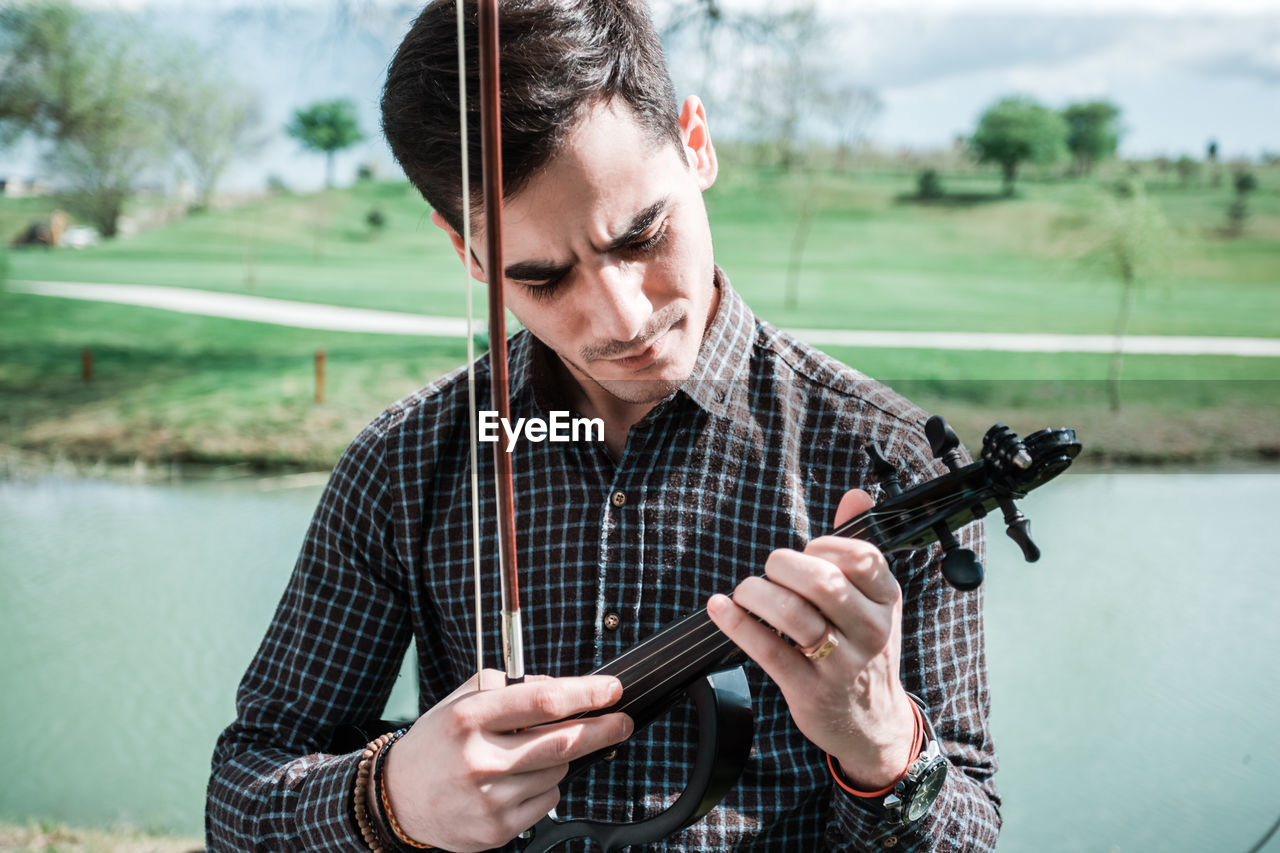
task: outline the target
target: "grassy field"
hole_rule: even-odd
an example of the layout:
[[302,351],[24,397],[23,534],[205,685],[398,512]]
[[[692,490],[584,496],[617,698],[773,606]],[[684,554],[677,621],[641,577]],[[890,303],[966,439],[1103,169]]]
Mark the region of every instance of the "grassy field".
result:
[[[9,470],[57,458],[78,465],[147,463],[326,469],[357,429],[382,407],[463,360],[464,342],[301,330],[119,306],[0,292],[0,452]],[[1113,331],[1122,289],[1087,253],[1101,239],[1096,220],[1109,180],[1026,182],[1015,199],[1000,198],[994,175],[943,177],[950,196],[930,205],[910,201],[916,180],[911,172],[792,174],[728,167],[708,197],[718,260],[758,314],[782,327],[1096,333]],[[310,196],[276,195],[197,215],[84,251],[11,250],[3,260],[11,279],[158,284],[389,310],[461,315],[464,305],[457,259],[429,222],[425,205],[405,183],[369,183]],[[853,349],[831,349],[833,354],[953,419],[968,442],[998,418],[1027,431],[1053,422],[1078,426],[1095,462],[1186,462],[1280,456],[1280,359],[1150,356],[1125,358],[1120,412],[1111,411],[1106,383],[1109,356]],[[1131,334],[1280,336],[1280,169],[1261,170],[1244,236],[1224,236],[1230,184],[1184,186],[1151,173],[1146,194],[1168,216],[1173,240],[1162,247],[1153,275],[1138,285]],[[0,235],[47,211],[49,202],[0,200]],[[329,380],[325,404],[313,402],[312,359],[317,348],[327,351]],[[85,347],[94,355],[94,381],[81,381],[80,358]],[[798,222],[808,220],[801,263],[793,280]],[[388,224],[375,232],[365,219],[376,208]],[[788,286],[795,280],[797,305],[787,305]]]
[[23,826],[0,822],[0,853],[190,853],[203,850],[203,839],[191,838],[179,838],[132,829],[103,830],[70,828],[66,826],[42,823]]

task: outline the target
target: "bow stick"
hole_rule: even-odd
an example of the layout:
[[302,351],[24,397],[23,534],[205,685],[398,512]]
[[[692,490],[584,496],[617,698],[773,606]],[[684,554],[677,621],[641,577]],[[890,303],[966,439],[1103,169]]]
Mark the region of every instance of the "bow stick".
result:
[[[482,179],[487,242],[485,270],[488,288],[491,391],[490,404],[502,419],[509,419],[509,384],[503,285],[501,121],[497,0],[480,0],[478,6]],[[498,544],[498,565],[501,589],[503,661],[507,684],[519,683],[525,677],[515,535],[512,460],[499,441],[493,443],[497,500]],[[470,259],[470,180],[467,156],[469,138],[466,125],[467,97],[463,0],[457,0],[460,134],[462,158],[464,253]],[[483,668],[479,569],[477,556],[476,585],[477,685]],[[471,385],[471,446],[473,462],[478,462],[473,372],[469,377]],[[478,550],[477,465],[473,464],[473,531]],[[473,371],[474,362],[469,335],[469,371]],[[468,325],[471,320],[470,285],[468,281]]]

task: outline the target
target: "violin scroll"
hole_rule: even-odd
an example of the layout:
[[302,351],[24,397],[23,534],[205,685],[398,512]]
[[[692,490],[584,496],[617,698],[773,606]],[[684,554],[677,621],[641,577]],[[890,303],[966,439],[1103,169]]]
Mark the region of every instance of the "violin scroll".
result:
[[888,497],[875,507],[876,523],[867,527],[882,549],[918,548],[938,541],[944,552],[941,567],[944,578],[952,587],[964,591],[976,589],[983,581],[983,566],[972,551],[961,547],[952,532],[998,508],[1002,511],[1007,535],[1018,545],[1028,563],[1038,560],[1041,552],[1030,537],[1030,521],[1016,505],[1016,500],[1065,471],[1082,447],[1070,428],[1041,429],[1023,439],[1007,425],[998,422],[985,434],[979,460],[963,465],[958,437],[941,416],[932,416],[924,425],[933,455],[947,466],[950,473],[903,491],[896,472],[874,444],[868,448],[873,473],[881,482]]

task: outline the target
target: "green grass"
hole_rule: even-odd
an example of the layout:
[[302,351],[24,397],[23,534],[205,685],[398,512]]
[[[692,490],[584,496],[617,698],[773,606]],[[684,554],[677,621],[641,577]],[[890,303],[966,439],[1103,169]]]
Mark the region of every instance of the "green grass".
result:
[[[122,462],[145,460],[326,468],[354,432],[382,407],[463,360],[464,342],[309,331],[0,291],[0,445],[25,453]],[[1001,198],[997,178],[984,174],[943,177],[950,199],[927,206],[904,199],[915,189],[912,172],[790,175],[758,169],[726,169],[707,198],[719,260],[757,313],[782,327],[1100,333],[1113,330],[1120,287],[1079,255],[1105,180],[1024,182],[1016,198]],[[424,202],[404,183],[370,183],[309,196],[277,195],[198,215],[84,251],[10,251],[4,261],[14,279],[156,284],[391,310],[456,315],[463,313],[460,267],[452,249],[429,222]],[[1029,430],[1049,421],[1087,424],[1101,459],[1189,459],[1280,454],[1280,359],[1150,356],[1125,358],[1120,416],[1108,409],[1107,355],[836,349],[832,354],[957,420],[967,441],[997,417]],[[1159,276],[1141,283],[1130,329],[1133,334],[1280,336],[1280,169],[1261,170],[1245,236],[1230,239],[1221,234],[1230,188],[1152,181],[1147,192],[1173,223],[1178,245]],[[784,301],[796,223],[806,204],[812,212],[795,308]],[[47,200],[0,201],[0,228],[47,213]],[[327,401],[313,403],[313,354],[328,351]],[[94,351],[95,377],[87,385],[80,377],[81,351]],[[364,222],[375,207],[388,223],[376,234]]]
[[[779,325],[887,329],[1111,333],[1121,292],[1117,283],[1080,258],[1088,244],[1087,229],[1070,226],[1071,219],[1089,218],[1101,189],[1092,183],[1027,184],[1015,199],[999,199],[996,181],[971,177],[956,190],[990,199],[970,206],[923,205],[899,200],[913,189],[910,180],[885,176],[796,178],[747,173],[709,197],[718,255],[758,313]],[[1151,197],[1170,214],[1179,245],[1166,273],[1142,283],[1130,331],[1135,334],[1176,334],[1274,336],[1280,334],[1280,174],[1273,174],[1251,200],[1254,213],[1245,238],[1229,241],[1218,234],[1230,196],[1226,189],[1156,190]],[[816,214],[805,252],[798,309],[784,309],[784,293],[796,218],[806,199],[816,197]]]
[[[383,407],[464,360],[466,342],[310,331],[121,306],[5,293],[0,296],[0,412],[0,444],[46,455],[127,463],[136,460],[226,464],[247,463],[256,468],[329,466],[354,434]],[[315,403],[314,354],[319,348],[326,351],[326,403]],[[80,357],[86,347],[93,352],[93,377],[87,384],[82,378]]]

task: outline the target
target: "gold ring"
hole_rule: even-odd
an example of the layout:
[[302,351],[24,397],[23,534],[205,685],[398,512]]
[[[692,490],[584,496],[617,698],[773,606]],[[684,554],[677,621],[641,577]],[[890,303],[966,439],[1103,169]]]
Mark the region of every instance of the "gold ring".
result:
[[828,625],[828,629],[822,639],[809,646],[799,647],[799,651],[804,654],[807,659],[815,662],[820,661],[827,657],[839,644],[834,627]]

